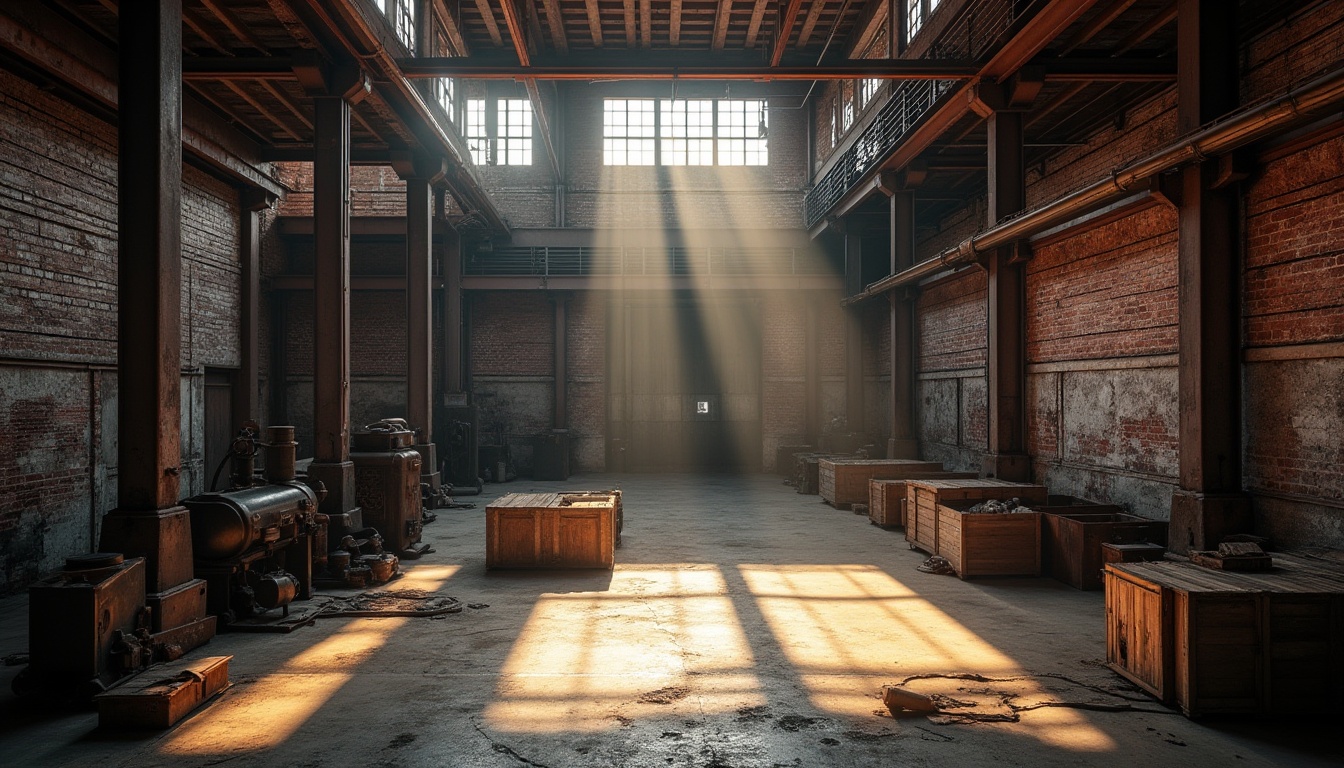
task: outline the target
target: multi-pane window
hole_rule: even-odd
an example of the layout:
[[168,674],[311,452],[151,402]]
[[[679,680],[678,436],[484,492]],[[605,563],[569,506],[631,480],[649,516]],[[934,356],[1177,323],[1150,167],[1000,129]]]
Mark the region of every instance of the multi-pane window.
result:
[[905,0],[907,4],[906,40],[913,39],[933,12],[940,5],[940,0]]
[[466,130],[465,135],[474,165],[486,165],[490,160],[490,143],[486,117],[486,101],[482,99],[468,99],[466,111]]
[[651,99],[605,99],[604,104],[603,149],[603,161],[605,165],[655,165],[655,141],[656,123],[654,107],[656,103]]
[[374,0],[375,5],[389,20],[398,37],[410,51],[415,51],[415,12],[416,2],[412,0]]
[[497,102],[498,108],[498,134],[496,150],[496,163],[502,165],[531,165],[533,148],[531,103],[526,99],[501,99]]
[[860,101],[861,105],[866,107],[876,95],[882,83],[881,78],[868,78],[860,81]]
[[660,129],[659,133],[662,165],[714,165],[714,100],[660,100]]
[[448,78],[439,78],[434,80],[434,90],[436,98],[450,119],[455,122],[457,119],[456,110],[455,80]]
[[749,165],[758,166],[768,164],[768,113],[766,100],[719,99],[665,99],[657,100],[649,99],[606,99],[604,103],[603,160],[606,165],[657,165],[670,166]]
[[493,115],[487,109],[487,101],[483,99],[468,99],[466,103],[466,127],[465,135],[473,162],[478,165],[531,165],[533,161],[533,126],[531,104],[527,99],[497,99]]
[[848,131],[853,124],[855,115],[854,104],[850,101],[846,100],[843,109],[842,126],[842,130]]
[[838,138],[838,130],[835,106],[834,102],[832,102],[829,112],[830,118],[830,146],[833,150],[837,144]]

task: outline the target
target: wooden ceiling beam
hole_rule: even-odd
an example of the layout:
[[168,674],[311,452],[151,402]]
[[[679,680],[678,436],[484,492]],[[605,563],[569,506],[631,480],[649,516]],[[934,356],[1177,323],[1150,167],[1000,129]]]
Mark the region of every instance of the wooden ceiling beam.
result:
[[183,22],[209,46],[222,54],[231,55],[232,51],[221,41],[213,35],[205,23],[194,10],[183,6],[182,13]]
[[1059,51],[1059,55],[1065,55],[1086,44],[1128,10],[1138,0],[1118,0],[1101,12],[1067,39],[1062,45]]
[[283,106],[288,110],[310,131],[314,128],[311,121],[302,110],[297,103],[284,93],[283,89],[267,81],[261,81],[260,85],[265,90]]
[[523,29],[524,21],[521,17],[520,11],[514,0],[499,0],[499,4],[507,26],[519,64],[523,67],[530,67],[531,59],[527,44],[527,39]]
[[848,40],[841,51],[848,57],[860,55],[870,47],[877,35],[887,27],[890,0],[868,0],[861,9],[858,17],[849,34]]
[[463,34],[459,21],[448,6],[446,0],[433,0],[434,6],[434,16],[444,34],[452,54],[464,57],[470,55],[470,51]]
[[585,8],[591,37],[594,48],[602,48],[604,43],[601,22],[600,9],[598,4],[598,0],[585,0]]
[[638,46],[637,35],[636,13],[635,6],[635,0],[623,0],[623,15],[625,38],[625,43],[627,48],[634,48]]
[[786,50],[799,14],[803,0],[787,0],[787,4],[783,9],[780,16],[780,23],[777,29],[770,61],[771,67],[778,67]]
[[826,0],[812,0],[809,10],[799,35],[798,47],[805,47],[809,42],[826,4]]
[[758,42],[760,30],[768,4],[768,0],[755,0],[755,2],[747,31],[745,44],[747,48],[755,48]]
[[482,19],[492,42],[496,46],[503,47],[503,39],[491,5],[489,0],[475,0],[475,4]]
[[228,28],[231,33],[247,46],[263,52],[267,50],[248,30],[246,25],[226,6],[217,0],[201,0],[203,6],[217,19]]
[[554,48],[562,54],[568,52],[567,37],[564,28],[564,24],[558,0],[544,0],[544,9]]
[[724,49],[732,8],[732,0],[719,0],[711,46],[713,51],[720,51]]
[[265,118],[285,133],[295,142],[305,140],[284,121],[280,119],[244,89],[232,81],[224,81],[224,85],[237,96],[249,105]]
[[1121,55],[1131,50],[1146,41],[1164,27],[1175,21],[1177,14],[1177,6],[1174,2],[1162,11],[1156,14],[1146,23],[1132,32],[1121,41],[1113,55]]
[[683,0],[670,0],[669,33],[669,44],[673,47],[679,46],[681,28]]
[[648,48],[652,46],[652,21],[651,0],[639,0],[640,12],[640,43],[641,47]]

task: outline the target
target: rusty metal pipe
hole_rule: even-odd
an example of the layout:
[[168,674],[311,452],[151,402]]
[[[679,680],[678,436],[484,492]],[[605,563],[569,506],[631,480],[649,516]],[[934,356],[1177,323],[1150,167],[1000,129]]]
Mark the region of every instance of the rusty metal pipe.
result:
[[1029,236],[1114,201],[1149,179],[1187,164],[1222,155],[1336,107],[1344,101],[1344,68],[1331,71],[1276,99],[1266,101],[1229,116],[1113,173],[1110,177],[985,230],[919,264],[870,284],[862,292],[845,300],[845,304],[853,304],[926,278],[950,268],[973,262],[979,254]]

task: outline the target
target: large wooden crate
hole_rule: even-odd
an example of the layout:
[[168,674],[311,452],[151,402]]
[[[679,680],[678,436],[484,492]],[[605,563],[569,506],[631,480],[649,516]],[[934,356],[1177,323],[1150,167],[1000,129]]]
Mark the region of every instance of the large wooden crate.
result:
[[824,458],[858,458],[848,454],[826,453],[815,453],[794,453],[795,466],[794,485],[797,492],[801,494],[812,495],[818,495],[819,475],[819,461]]
[[[907,511],[907,485],[909,480],[874,479],[869,482],[869,515],[871,523],[885,529],[904,528],[906,524]],[[912,479],[970,479],[978,477],[977,473],[969,472],[931,472]]]
[[[1045,573],[1078,589],[1090,590],[1102,587],[1103,543],[1128,544],[1147,542],[1166,545],[1168,523],[1127,514],[1123,508],[1109,505],[1075,506],[1055,506],[1048,503],[1038,509],[1042,512],[1043,562]],[[1061,509],[1085,509],[1089,511],[1065,512]]]
[[621,500],[616,493],[580,492],[570,493],[510,494],[486,505],[486,568],[613,568],[617,528],[617,510]]
[[1220,713],[1344,713],[1344,574],[1339,569],[1276,553],[1274,570],[1262,573],[1240,573],[1210,570],[1187,562],[1165,561],[1106,565],[1105,573],[1108,665],[1168,704],[1179,707],[1188,717]]
[[960,578],[991,576],[1036,576],[1041,574],[1041,513],[1036,511],[1001,513],[973,513],[966,510],[980,502],[972,500],[962,500],[937,505],[937,553],[947,559]]
[[831,459],[819,459],[818,470],[818,491],[823,500],[840,509],[848,509],[854,504],[867,503],[869,498],[869,482],[873,479],[906,479],[919,477],[926,473],[943,471],[942,463],[905,459]]
[[986,479],[940,480],[911,480],[907,486],[906,537],[912,549],[920,549],[930,554],[942,554],[938,549],[938,504],[964,500],[979,501],[990,499],[1018,498],[1027,504],[1044,502],[1048,494],[1045,486],[1019,483],[990,478]]

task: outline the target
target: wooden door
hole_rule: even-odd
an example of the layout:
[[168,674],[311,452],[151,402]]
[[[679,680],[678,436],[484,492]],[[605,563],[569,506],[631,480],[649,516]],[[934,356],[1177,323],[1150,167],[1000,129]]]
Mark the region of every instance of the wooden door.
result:
[[758,308],[749,298],[724,298],[720,299],[631,302],[622,307],[621,348],[612,352],[620,356],[612,374],[619,380],[613,388],[616,433],[625,437],[624,468],[631,471],[757,471],[760,465],[761,443],[760,387],[761,339]]

